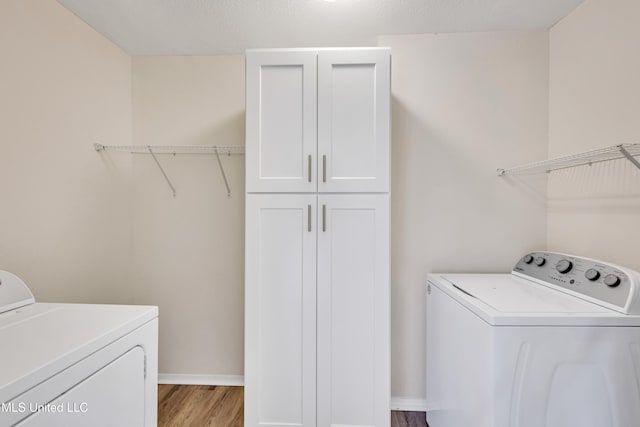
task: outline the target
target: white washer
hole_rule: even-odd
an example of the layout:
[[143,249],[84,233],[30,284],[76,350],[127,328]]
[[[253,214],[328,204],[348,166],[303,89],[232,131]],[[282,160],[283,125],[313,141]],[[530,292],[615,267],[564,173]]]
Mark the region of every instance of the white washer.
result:
[[28,287],[16,275],[0,270],[0,426],[58,426],[62,427],[83,426],[157,426],[157,362],[158,340],[158,307],[138,306],[36,303]]
[[427,276],[427,376],[428,424],[433,427],[640,427],[640,274],[628,269],[603,262],[570,255],[546,252],[533,252],[522,258],[510,274],[436,274]]

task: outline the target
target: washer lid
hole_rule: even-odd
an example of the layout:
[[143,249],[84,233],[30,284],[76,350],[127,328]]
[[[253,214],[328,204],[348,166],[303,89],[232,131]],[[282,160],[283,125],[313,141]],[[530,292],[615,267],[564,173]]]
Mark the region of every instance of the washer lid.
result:
[[593,326],[640,326],[640,316],[625,315],[601,306],[523,278],[508,274],[476,274],[442,274],[444,275],[429,275],[429,284],[434,285],[475,313],[488,323],[494,325],[556,325]]

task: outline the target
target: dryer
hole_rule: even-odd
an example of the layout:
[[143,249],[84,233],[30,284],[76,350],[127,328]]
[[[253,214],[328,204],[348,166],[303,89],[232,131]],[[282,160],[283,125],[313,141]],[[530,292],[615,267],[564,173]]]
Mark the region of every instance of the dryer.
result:
[[510,274],[431,274],[427,281],[427,420],[431,427],[640,427],[640,276],[637,272],[604,262],[576,256],[549,252],[532,252],[520,259]]
[[46,427],[99,426],[157,426],[157,363],[158,341],[158,308],[150,306],[36,303],[29,289],[23,281],[11,273],[0,270],[0,426]]

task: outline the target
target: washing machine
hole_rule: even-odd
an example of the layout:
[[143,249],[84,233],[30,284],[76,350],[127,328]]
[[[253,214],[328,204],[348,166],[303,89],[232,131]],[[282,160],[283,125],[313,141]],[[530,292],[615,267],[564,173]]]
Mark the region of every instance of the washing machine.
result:
[[91,426],[148,427],[157,425],[157,364],[158,342],[158,307],[140,306],[36,303],[32,294],[24,282],[11,273],[0,271],[0,426],[59,427]]
[[510,274],[431,274],[427,281],[427,420],[430,427],[640,427],[640,320],[639,273],[605,262],[571,255],[548,252],[533,252],[521,257]]

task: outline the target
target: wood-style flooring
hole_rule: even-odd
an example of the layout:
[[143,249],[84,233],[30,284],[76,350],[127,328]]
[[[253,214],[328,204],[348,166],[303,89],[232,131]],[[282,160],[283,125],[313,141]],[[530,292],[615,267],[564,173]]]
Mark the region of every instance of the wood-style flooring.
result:
[[191,426],[198,427],[243,427],[243,409],[244,391],[243,387],[201,386],[171,385],[159,385],[158,392],[159,405],[158,410],[158,427],[187,427]]
[[[192,426],[201,427],[243,427],[243,410],[244,392],[243,387],[203,386],[169,385],[159,385],[158,392],[159,405],[158,412],[158,427],[188,427]],[[411,412],[391,411],[391,427],[427,427],[424,412]]]
[[428,427],[426,420],[426,416],[425,412],[392,411],[391,412],[391,427]]

